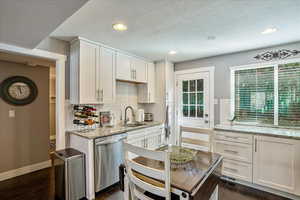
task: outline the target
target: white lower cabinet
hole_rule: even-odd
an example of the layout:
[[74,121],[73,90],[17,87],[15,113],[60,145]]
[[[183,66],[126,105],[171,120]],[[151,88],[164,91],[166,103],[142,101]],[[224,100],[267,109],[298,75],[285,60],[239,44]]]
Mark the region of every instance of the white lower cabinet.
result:
[[141,147],[153,150],[161,146],[164,142],[164,131],[163,126],[159,125],[159,126],[150,127],[128,132],[127,141],[128,143]]
[[245,162],[252,163],[252,145],[239,143],[235,142],[221,141],[218,140],[215,142],[216,144],[215,150],[226,158],[234,160],[241,161]]
[[224,159],[223,162],[222,171],[223,175],[250,182],[252,182],[252,164],[250,163],[241,162],[228,159]]
[[214,152],[221,154],[224,158],[222,169],[222,174],[226,176],[245,181],[252,182],[252,164],[253,150],[252,141],[253,143],[252,137],[254,136],[250,135],[241,134],[230,132],[226,132],[216,131],[214,141]]
[[224,158],[222,169],[222,174],[229,177],[252,183],[297,195],[300,195],[300,140],[280,138],[276,137],[255,135],[250,134],[221,131],[216,131],[214,141],[214,151],[222,155]]
[[300,145],[298,140],[278,138],[273,137],[261,136],[255,136],[254,141],[254,152],[253,156],[254,160],[253,167],[253,182],[257,184],[299,195],[300,193],[300,170],[299,161]]

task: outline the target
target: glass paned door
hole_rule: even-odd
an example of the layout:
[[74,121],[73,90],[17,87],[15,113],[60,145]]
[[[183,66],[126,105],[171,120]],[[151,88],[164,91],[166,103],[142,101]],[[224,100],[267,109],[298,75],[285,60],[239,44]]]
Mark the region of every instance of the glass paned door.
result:
[[179,125],[198,128],[208,128],[209,126],[209,83],[208,79],[209,75],[208,72],[202,72],[204,73],[186,74],[180,75],[177,80],[177,99],[178,97],[177,111],[178,121]]

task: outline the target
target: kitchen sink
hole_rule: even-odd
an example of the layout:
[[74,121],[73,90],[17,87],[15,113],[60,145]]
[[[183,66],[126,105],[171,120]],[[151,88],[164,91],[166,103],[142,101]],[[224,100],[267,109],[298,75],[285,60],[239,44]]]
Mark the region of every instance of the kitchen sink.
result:
[[146,125],[146,123],[138,122],[134,122],[132,123],[128,123],[124,126],[129,127],[137,127],[141,126]]

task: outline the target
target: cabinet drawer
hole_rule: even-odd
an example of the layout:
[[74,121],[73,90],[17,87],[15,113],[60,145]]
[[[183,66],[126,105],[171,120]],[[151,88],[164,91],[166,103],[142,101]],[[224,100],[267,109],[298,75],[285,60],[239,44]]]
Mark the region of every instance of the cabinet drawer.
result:
[[248,162],[248,163],[252,163],[252,145],[239,143],[229,142],[225,141],[215,140],[215,149],[216,153],[218,153],[224,156],[225,158],[234,160]]
[[250,182],[252,182],[252,164],[247,163],[243,162],[234,161],[232,160],[224,159],[223,161],[222,170],[222,174],[226,176],[242,180]]
[[216,131],[215,134],[215,139],[218,140],[223,140],[227,141],[243,143],[248,144],[252,144],[253,142],[253,135],[244,133],[238,133],[222,131]]

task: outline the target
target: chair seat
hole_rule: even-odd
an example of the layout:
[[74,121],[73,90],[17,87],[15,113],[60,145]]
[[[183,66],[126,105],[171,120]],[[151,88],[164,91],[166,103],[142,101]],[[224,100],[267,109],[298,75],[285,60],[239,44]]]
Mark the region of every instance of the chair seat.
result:
[[[149,197],[156,200],[165,200],[165,198],[151,193],[146,191],[144,194]],[[180,197],[179,196],[172,193],[171,194],[171,200],[180,200]]]

